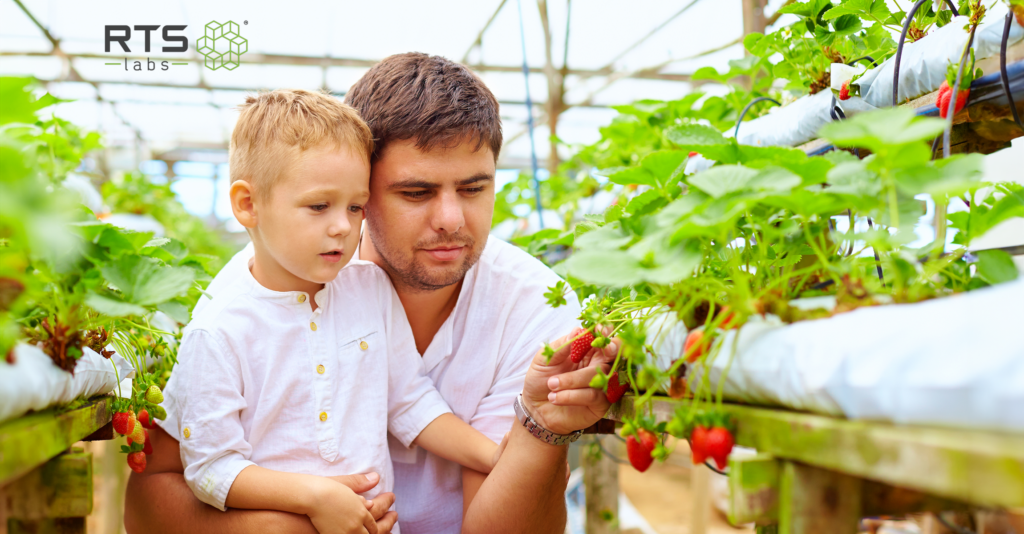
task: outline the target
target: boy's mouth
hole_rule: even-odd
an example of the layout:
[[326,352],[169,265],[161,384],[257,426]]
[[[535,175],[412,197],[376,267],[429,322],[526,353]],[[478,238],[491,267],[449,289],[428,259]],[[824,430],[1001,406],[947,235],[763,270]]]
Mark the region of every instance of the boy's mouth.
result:
[[334,250],[325,253],[321,253],[320,256],[330,263],[334,263],[339,262],[343,255],[343,251],[339,250]]

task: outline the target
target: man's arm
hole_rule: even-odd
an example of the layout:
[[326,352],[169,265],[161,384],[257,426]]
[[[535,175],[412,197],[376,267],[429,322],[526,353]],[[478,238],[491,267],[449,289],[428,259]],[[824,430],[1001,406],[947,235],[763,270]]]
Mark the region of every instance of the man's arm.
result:
[[[567,480],[564,476],[568,446],[549,445],[534,437],[521,424],[513,424],[506,446],[490,475],[485,477],[463,470],[464,492],[463,534],[524,532],[560,534],[564,532],[566,517],[564,494]],[[568,358],[572,334],[550,344],[560,348],[548,362],[541,352],[537,353],[527,373],[523,391],[524,405],[535,420],[544,428],[563,435],[597,423],[610,406],[602,392],[587,387],[598,366],[606,367],[619,349],[616,342],[603,349],[591,351],[594,356],[585,358],[591,364],[579,370]]]
[[[185,482],[177,441],[159,427],[149,431],[154,453],[147,458],[147,470],[142,473],[132,473],[127,488],[124,519],[126,531],[130,534],[172,534],[176,533],[215,534],[274,533],[317,534],[316,530],[306,516],[277,511],[232,509],[222,512],[198,500]],[[390,532],[397,519],[396,512],[387,512],[395,500],[392,493],[378,495],[370,512],[377,521],[378,534]],[[357,492],[367,491],[376,485],[378,479],[369,479],[362,475],[352,475],[346,478],[331,477],[344,483]]]

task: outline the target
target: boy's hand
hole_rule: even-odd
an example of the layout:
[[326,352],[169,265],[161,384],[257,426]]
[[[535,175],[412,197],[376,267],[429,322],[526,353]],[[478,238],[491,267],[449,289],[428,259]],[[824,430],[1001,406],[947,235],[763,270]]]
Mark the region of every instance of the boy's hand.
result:
[[314,526],[320,534],[378,534],[377,523],[368,509],[373,506],[371,502],[360,496],[347,486],[339,482],[325,477],[322,482],[314,489],[315,500],[308,515]]
[[506,432],[502,440],[495,451],[494,456],[493,454],[492,468],[497,464],[500,457],[506,446],[508,442],[510,433]]

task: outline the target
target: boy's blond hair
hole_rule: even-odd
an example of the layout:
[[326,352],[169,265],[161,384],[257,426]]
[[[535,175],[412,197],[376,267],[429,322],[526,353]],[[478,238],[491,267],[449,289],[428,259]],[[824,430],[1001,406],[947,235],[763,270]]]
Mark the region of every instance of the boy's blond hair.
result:
[[373,151],[373,141],[371,131],[355,110],[329,94],[298,89],[269,91],[249,96],[240,108],[240,116],[232,134],[229,155],[230,181],[245,180],[252,185],[258,198],[266,198],[273,185],[297,155],[306,150],[328,146],[349,149],[369,160]]

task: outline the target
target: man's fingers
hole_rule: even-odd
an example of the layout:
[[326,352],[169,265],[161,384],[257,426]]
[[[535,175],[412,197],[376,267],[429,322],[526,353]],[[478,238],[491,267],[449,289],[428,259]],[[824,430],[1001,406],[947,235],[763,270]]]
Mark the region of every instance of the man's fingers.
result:
[[549,393],[548,399],[553,405],[560,406],[575,406],[598,407],[602,405],[607,409],[608,403],[603,391],[590,388],[584,389],[575,389]]
[[371,472],[366,474],[344,475],[327,477],[340,483],[345,485],[351,489],[356,493],[363,493],[371,489],[376,486],[380,479],[379,474]]
[[395,499],[395,495],[389,492],[378,495],[369,503],[371,504],[369,511],[375,520],[379,520],[384,516],[394,503]]
[[396,511],[388,511],[382,518],[377,521],[377,534],[390,534],[399,517]]
[[555,351],[553,356],[548,360],[543,354],[543,348],[538,354],[539,361],[544,365],[551,366],[556,366],[562,364],[569,356],[571,349],[571,343],[574,337],[581,332],[581,328],[574,328],[569,335],[557,339],[549,344]]
[[[556,392],[560,391],[578,389],[589,388],[590,382],[596,373],[598,367],[588,367],[554,376],[548,379],[547,383],[549,390]],[[606,364],[601,367],[606,374],[609,370],[610,366]]]

